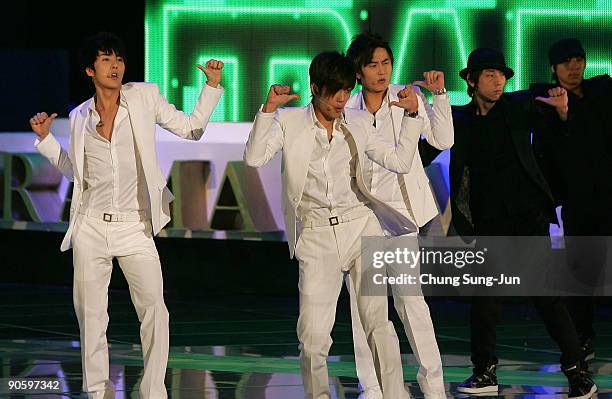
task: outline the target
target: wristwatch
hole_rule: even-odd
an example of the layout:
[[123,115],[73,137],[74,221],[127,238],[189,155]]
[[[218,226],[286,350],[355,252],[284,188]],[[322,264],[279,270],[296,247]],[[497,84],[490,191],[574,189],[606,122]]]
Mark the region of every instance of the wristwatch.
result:
[[416,118],[418,115],[418,110],[414,112],[411,112],[405,111],[405,115],[411,118]]
[[435,95],[439,95],[446,94],[447,92],[446,88],[441,88],[443,89],[437,89],[432,91],[432,94]]

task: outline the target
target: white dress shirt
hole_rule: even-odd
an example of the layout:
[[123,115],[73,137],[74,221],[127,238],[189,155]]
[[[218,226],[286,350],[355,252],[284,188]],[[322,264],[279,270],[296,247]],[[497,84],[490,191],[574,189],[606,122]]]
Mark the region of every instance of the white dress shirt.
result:
[[[394,173],[371,161],[371,175],[365,174],[366,182],[370,182],[370,188],[372,193],[385,202],[397,209],[403,210],[407,210],[409,202],[403,197],[406,192],[404,179],[399,178],[398,174]],[[367,108],[363,96],[361,99],[361,105],[360,109],[367,111],[371,118],[372,124],[374,128],[373,132],[377,137],[377,139],[391,147],[395,147],[398,143],[401,126],[394,126],[394,122],[390,106],[389,91],[388,89],[380,108],[375,114],[370,113]]]
[[150,201],[141,161],[134,140],[127,104],[121,94],[119,107],[114,121],[113,132],[110,141],[103,137],[97,132],[96,127],[101,118],[95,108],[95,101],[92,101],[88,111],[89,115],[86,124],[84,143],[84,173],[83,208],[111,213],[141,211],[150,214]]
[[314,127],[315,141],[310,160],[302,198],[297,210],[297,215],[300,220],[311,218],[325,218],[347,214],[364,206],[368,202],[357,187],[356,178],[356,154],[351,154],[351,149],[345,138],[345,132],[342,127],[343,121],[342,117],[334,121],[331,141],[328,140],[328,130],[317,120],[311,103],[310,110]]

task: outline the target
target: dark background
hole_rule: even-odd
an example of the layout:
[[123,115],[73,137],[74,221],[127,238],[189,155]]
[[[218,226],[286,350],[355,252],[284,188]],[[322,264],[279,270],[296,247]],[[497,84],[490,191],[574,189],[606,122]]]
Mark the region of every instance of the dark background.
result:
[[42,111],[58,113],[60,117],[66,117],[70,110],[93,94],[93,87],[80,70],[78,64],[78,49],[83,38],[101,31],[112,31],[124,40],[127,50],[127,65],[125,81],[144,81],[144,2],[137,1],[103,2],[43,2],[26,0],[15,2],[5,2],[2,6],[3,17],[0,26],[0,79],[2,91],[0,98],[0,131],[29,131],[28,120],[31,114]]

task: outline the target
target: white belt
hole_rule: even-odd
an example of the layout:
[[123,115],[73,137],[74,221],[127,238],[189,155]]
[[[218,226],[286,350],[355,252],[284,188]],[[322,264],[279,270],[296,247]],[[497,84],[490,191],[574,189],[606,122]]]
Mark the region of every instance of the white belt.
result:
[[93,209],[81,209],[79,213],[87,216],[102,220],[106,222],[126,222],[143,221],[148,219],[145,211],[118,212],[106,212],[100,211]]
[[344,223],[367,216],[374,214],[370,209],[365,209],[363,210],[358,210],[344,214],[345,215],[317,218],[306,217],[303,221],[299,221],[302,227],[311,227],[330,226],[334,226],[339,224]]

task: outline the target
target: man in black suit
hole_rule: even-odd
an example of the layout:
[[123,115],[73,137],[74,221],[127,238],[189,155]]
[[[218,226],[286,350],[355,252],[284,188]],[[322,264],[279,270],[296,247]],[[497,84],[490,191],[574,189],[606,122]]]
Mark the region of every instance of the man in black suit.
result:
[[[601,75],[585,80],[586,53],[579,40],[571,38],[556,41],[549,49],[549,59],[555,84],[536,84],[531,87],[532,93],[543,93],[557,85],[565,88],[568,93],[568,118],[565,128],[560,128],[558,120],[549,117],[547,124],[537,131],[534,137],[534,145],[540,164],[562,210],[562,215],[568,259],[577,283],[593,290],[601,279],[601,274],[605,264],[609,243],[609,238],[612,234],[612,111],[612,101],[610,95],[612,91],[612,78],[608,75]],[[592,340],[595,334],[593,329],[594,309],[593,297],[573,296],[565,299],[579,336],[585,362],[594,358]]]
[[[552,193],[539,167],[531,145],[531,134],[534,122],[540,120],[540,103],[546,103],[556,110],[559,119],[565,119],[567,111],[567,93],[561,87],[550,90],[549,97],[538,97],[539,102],[533,101],[527,92],[503,93],[506,82],[514,73],[506,64],[503,54],[494,49],[478,48],[469,55],[467,67],[459,73],[468,84],[468,93],[473,99],[470,103],[453,109],[453,120],[455,132],[455,144],[452,148],[449,167],[451,198],[452,223],[455,230],[461,237],[484,236],[548,236],[550,223],[557,223]],[[501,311],[502,300],[498,297],[482,296],[473,298],[471,313],[471,358],[474,365],[473,375],[458,386],[458,392],[477,393],[497,392],[496,363],[496,327]],[[532,297],[533,301],[549,333],[562,350],[561,364],[570,384],[569,398],[589,398],[596,390],[596,386],[582,370],[580,363],[581,354],[577,334],[567,310],[559,297]],[[424,144],[420,144],[424,162],[432,159],[436,152]]]

